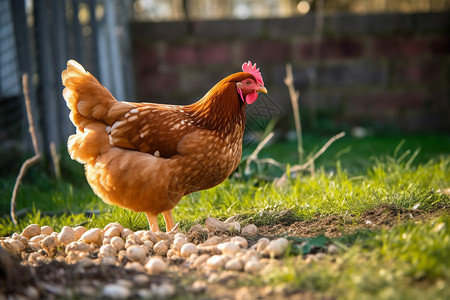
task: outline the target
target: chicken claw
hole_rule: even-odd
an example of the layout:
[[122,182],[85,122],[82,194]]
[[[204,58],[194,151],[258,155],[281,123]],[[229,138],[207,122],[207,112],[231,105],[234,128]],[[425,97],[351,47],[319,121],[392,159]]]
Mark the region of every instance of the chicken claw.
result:
[[156,215],[149,213],[145,212],[147,213],[145,213],[149,222],[150,228],[151,231],[155,232],[159,231],[159,228],[157,220],[158,215],[156,213]]
[[163,211],[162,213],[165,220],[166,226],[166,232],[172,231],[173,228],[174,230],[175,224],[173,219],[172,210],[166,210],[168,211]]

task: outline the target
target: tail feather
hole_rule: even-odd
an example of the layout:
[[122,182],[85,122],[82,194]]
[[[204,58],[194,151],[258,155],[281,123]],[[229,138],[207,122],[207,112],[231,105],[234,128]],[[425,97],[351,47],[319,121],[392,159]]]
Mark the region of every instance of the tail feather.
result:
[[108,136],[105,131],[105,125],[98,121],[93,121],[86,125],[84,132],[79,132],[70,136],[68,140],[68,150],[70,155],[72,159],[76,160],[81,163],[88,163],[93,161],[100,155],[109,151],[112,146],[110,145],[108,140]]
[[119,103],[112,95],[95,77],[88,72],[77,62],[73,60],[69,60],[67,64],[67,69],[62,72],[62,81],[65,88],[63,92],[63,96],[68,106],[71,110],[71,119],[74,125],[83,133],[85,126],[95,120],[103,121],[108,112],[114,104]]

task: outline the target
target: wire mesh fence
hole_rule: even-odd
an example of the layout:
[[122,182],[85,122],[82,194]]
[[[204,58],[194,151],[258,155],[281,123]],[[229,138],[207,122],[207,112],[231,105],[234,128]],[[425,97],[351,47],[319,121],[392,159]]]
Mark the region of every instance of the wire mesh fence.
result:
[[31,151],[31,146],[20,78],[23,73],[30,74],[30,93],[36,129],[40,146],[44,155],[49,159],[51,143],[59,148],[65,145],[68,136],[75,131],[68,117],[69,111],[62,97],[61,73],[68,59],[74,59],[80,62],[108,88],[119,99],[132,98],[134,94],[134,85],[127,25],[132,1],[122,0],[107,1],[103,0],[41,0],[37,1],[15,0],[0,0],[0,141],[1,145],[0,150],[0,175],[7,175],[13,164],[18,162],[20,156]]

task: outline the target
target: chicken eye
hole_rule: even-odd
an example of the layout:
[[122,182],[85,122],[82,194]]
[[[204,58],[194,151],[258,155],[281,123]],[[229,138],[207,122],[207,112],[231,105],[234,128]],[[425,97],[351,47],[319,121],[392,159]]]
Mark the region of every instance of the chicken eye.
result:
[[246,81],[246,84],[249,85],[250,85],[251,82],[250,81]]

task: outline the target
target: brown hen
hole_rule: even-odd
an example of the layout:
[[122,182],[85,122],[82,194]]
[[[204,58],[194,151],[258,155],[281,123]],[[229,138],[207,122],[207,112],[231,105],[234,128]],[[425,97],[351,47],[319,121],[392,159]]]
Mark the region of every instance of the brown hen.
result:
[[123,102],[117,101],[100,82],[73,59],[67,62],[67,69],[62,72],[62,80],[65,87],[63,95],[71,112],[70,117],[78,132],[68,138],[68,148],[71,158],[85,164],[86,178],[93,190],[104,202],[140,212],[145,212],[152,231],[158,231],[157,215],[163,213],[167,232],[175,227],[172,211],[184,195],[197,191],[214,187],[226,179],[237,167],[240,161],[242,152],[242,141],[245,125],[245,106],[255,101],[259,92],[267,92],[258,69],[249,62],[243,65],[243,72],[233,74],[220,81],[197,102],[186,106]]

